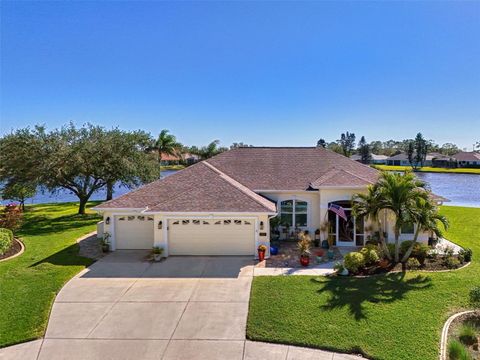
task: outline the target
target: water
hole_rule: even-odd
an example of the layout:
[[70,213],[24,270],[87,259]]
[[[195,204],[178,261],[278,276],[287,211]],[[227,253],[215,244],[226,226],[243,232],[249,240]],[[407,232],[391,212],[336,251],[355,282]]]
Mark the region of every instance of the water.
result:
[[[435,194],[442,196],[450,200],[450,202],[446,202],[445,205],[462,206],[467,206],[480,207],[480,175],[443,173],[416,173],[418,177],[427,182]],[[38,192],[33,198],[27,200],[27,204],[32,204],[56,202],[69,202],[78,201],[76,196],[67,191],[62,190],[58,194],[54,194]],[[130,189],[116,185],[113,197],[117,197],[130,191]],[[102,189],[93,195],[91,200],[104,200],[106,196],[105,190]],[[162,176],[168,176],[176,172],[175,170],[167,170],[162,172]]]
[[447,198],[451,202],[446,202],[445,205],[458,206],[480,207],[480,175],[470,174],[437,173],[436,173],[416,173],[417,177],[423,180],[429,184],[432,191],[436,194]]
[[[26,204],[52,203],[61,202],[75,202],[79,200],[74,194],[69,191],[63,189],[53,194],[39,190],[35,196],[26,200]],[[126,187],[121,186],[117,184],[114,188],[114,198],[124,194],[132,190]],[[101,189],[94,193],[90,199],[91,200],[105,200],[106,196],[106,189]],[[176,170],[165,170],[161,172],[162,178],[170,175],[176,172]],[[1,205],[9,202],[7,201],[0,201]]]

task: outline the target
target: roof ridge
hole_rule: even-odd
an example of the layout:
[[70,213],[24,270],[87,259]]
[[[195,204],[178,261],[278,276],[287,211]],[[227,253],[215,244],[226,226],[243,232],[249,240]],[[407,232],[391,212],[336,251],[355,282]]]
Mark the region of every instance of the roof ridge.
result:
[[220,175],[221,178],[248,196],[262,206],[266,207],[266,204],[262,202],[264,200],[274,205],[272,201],[256,193],[252,190],[226,174],[205,160],[203,163],[207,166],[213,171]]

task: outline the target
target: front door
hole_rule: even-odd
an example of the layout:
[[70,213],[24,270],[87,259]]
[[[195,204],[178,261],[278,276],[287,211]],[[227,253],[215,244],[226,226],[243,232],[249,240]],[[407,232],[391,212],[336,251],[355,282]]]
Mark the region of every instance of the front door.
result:
[[335,213],[331,211],[328,212],[328,217],[330,226],[329,235],[337,246],[364,246],[364,219],[352,216],[351,203],[346,201],[339,201],[334,203],[341,206],[342,206],[346,214],[347,220]]

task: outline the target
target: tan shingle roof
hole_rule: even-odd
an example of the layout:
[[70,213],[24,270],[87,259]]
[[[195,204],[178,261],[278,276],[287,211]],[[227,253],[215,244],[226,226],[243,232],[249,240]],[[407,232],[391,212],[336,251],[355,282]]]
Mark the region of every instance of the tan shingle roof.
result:
[[208,164],[201,162],[185,169],[164,179],[153,182],[113,200],[103,203],[95,208],[101,209],[116,208],[145,208],[149,211],[176,212],[276,212],[276,204],[250,190]]
[[253,190],[308,190],[311,184],[334,169],[340,169],[353,175],[347,179],[345,175],[340,178],[332,179],[329,186],[350,186],[367,185],[377,180],[379,172],[374,169],[350,159],[344,156],[319,147],[290,148],[286,147],[275,148],[269,147],[250,147],[246,148],[239,148],[225,152],[207,160],[210,164],[249,188]]
[[149,211],[172,212],[276,212],[276,204],[253,191],[257,190],[310,190],[325,186],[365,186],[377,180],[379,172],[376,170],[340,155],[322,148],[264,148],[246,147],[228,151],[205,161],[193,165],[166,178],[153,182],[120,197],[97,206],[98,209],[119,208],[141,208]]

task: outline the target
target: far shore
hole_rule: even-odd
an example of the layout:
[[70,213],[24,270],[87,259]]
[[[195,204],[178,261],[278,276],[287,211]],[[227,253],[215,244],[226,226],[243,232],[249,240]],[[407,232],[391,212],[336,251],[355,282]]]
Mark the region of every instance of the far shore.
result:
[[443,173],[466,174],[480,175],[480,168],[447,168],[427,167],[423,167],[415,170],[410,166],[402,166],[380,165],[373,165],[371,166],[379,170],[392,171],[411,171],[420,172]]

